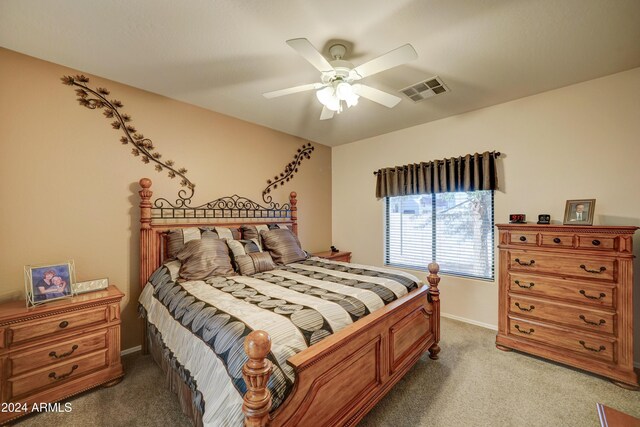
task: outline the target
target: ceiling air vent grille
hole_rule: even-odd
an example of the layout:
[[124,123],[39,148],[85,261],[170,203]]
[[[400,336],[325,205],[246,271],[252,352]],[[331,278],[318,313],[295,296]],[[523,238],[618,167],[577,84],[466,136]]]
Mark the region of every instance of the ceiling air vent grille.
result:
[[401,90],[400,91],[413,101],[418,102],[423,100],[449,91],[448,88],[437,75],[424,81],[412,85]]

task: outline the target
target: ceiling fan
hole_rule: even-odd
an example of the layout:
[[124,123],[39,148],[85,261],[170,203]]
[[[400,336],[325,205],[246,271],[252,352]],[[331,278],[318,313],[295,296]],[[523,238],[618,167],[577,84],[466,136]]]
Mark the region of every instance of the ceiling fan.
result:
[[287,44],[295,50],[321,73],[320,82],[302,85],[264,93],[263,96],[269,99],[304,91],[315,90],[317,98],[323,105],[320,121],[333,118],[335,113],[342,113],[344,104],[348,108],[357,105],[360,96],[390,108],[400,102],[401,98],[375,88],[355,82],[372,75],[403,64],[417,58],[417,54],[415,50],[409,43],[356,67],[350,62],[343,60],[347,48],[342,44],[334,44],[329,48],[329,52],[333,59],[329,61],[305,38],[286,40]]

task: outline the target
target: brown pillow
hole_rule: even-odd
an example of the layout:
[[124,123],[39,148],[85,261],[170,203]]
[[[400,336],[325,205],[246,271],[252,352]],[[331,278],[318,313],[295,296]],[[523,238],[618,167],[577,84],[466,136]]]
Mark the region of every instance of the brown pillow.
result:
[[209,229],[203,228],[192,227],[190,228],[183,228],[173,229],[168,232],[166,241],[167,249],[167,257],[170,259],[175,258],[177,254],[184,246],[188,242],[192,240],[198,240],[203,238],[208,239],[218,239],[218,234]]
[[188,241],[175,257],[182,263],[179,272],[180,278],[184,280],[203,280],[213,276],[227,276],[236,275],[231,265],[231,260],[229,256],[229,250],[225,241],[220,239],[199,239]]
[[245,255],[240,255],[235,258],[235,260],[241,275],[252,275],[261,272],[269,271],[275,269],[276,267],[273,260],[268,252],[256,252]]
[[269,251],[273,259],[276,264],[288,264],[306,259],[306,254],[301,248],[298,238],[289,229],[272,229],[274,230],[263,231],[260,233],[262,238],[264,247]]

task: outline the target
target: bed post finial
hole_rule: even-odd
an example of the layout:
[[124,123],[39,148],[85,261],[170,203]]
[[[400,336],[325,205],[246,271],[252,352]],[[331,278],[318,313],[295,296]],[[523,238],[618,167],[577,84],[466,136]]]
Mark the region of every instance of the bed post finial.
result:
[[140,220],[142,229],[149,229],[151,221],[151,206],[152,208],[151,199],[153,193],[150,189],[152,182],[149,178],[143,178],[138,182],[142,188],[139,192],[141,199],[140,205],[141,213]]
[[267,425],[269,421],[269,413],[272,403],[272,397],[267,385],[272,369],[271,362],[266,358],[271,349],[271,340],[267,332],[259,330],[251,332],[245,339],[244,344],[245,353],[250,357],[243,367],[243,377],[248,389],[244,396],[244,400],[242,408],[245,418],[245,426],[250,427],[262,427]]
[[429,275],[427,278],[429,285],[429,293],[433,307],[434,330],[435,340],[434,344],[429,348],[430,358],[434,360],[438,359],[438,354],[441,350],[438,344],[440,339],[440,303],[439,296],[440,292],[438,288],[438,285],[441,279],[438,275],[439,269],[439,264],[433,262],[428,265]]
[[291,192],[289,197],[291,214],[292,228],[293,233],[296,235],[298,234],[297,215],[297,193],[295,192]]

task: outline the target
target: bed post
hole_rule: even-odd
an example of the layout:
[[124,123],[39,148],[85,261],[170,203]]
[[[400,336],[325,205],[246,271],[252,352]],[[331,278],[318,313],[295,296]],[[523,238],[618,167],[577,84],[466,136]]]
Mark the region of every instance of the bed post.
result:
[[272,399],[271,394],[267,387],[268,380],[272,371],[272,365],[267,356],[271,349],[271,340],[267,332],[259,330],[251,332],[245,339],[244,344],[245,353],[250,357],[243,367],[243,377],[248,389],[244,396],[242,410],[245,417],[244,425],[248,427],[262,427],[267,425],[269,421],[269,414],[272,404]]
[[143,178],[138,182],[142,188],[139,192],[141,198],[140,207],[140,221],[141,225],[140,236],[141,263],[140,272],[140,287],[144,287],[148,279],[153,272],[153,253],[151,253],[153,234],[151,227],[151,209],[152,205],[151,200],[153,193],[150,189],[152,182],[149,178]]
[[292,228],[293,233],[297,236],[298,232],[297,217],[297,193],[295,192],[291,192],[289,197],[291,214]]
[[441,279],[438,275],[439,269],[439,264],[433,262],[428,265],[429,275],[427,278],[430,286],[429,291],[433,308],[433,322],[435,341],[433,345],[429,349],[429,357],[434,360],[438,359],[438,354],[441,350],[438,344],[440,339],[440,306],[438,285]]
[[[140,284],[141,290],[145,285],[147,280],[153,272],[150,260],[151,256],[150,250],[153,246],[151,240],[153,237],[151,226],[151,198],[153,193],[150,189],[152,182],[149,178],[142,178],[139,182],[142,189],[138,192],[141,198],[140,207],[140,221],[141,225],[140,232]],[[146,321],[143,326],[142,347],[142,354],[148,354],[146,331]]]

